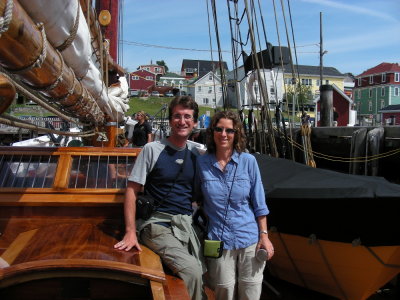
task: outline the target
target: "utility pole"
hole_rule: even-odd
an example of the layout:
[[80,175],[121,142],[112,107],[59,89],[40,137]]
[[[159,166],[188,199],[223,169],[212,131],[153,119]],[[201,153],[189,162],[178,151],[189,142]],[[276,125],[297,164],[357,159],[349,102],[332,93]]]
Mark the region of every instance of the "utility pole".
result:
[[331,85],[323,85],[323,55],[328,52],[323,50],[323,41],[322,18],[322,12],[320,12],[320,89],[319,87],[320,93],[320,127],[331,127],[333,123],[333,89]]
[[323,83],[323,54],[324,56],[323,47],[323,39],[322,22],[322,12],[320,12],[320,87]]

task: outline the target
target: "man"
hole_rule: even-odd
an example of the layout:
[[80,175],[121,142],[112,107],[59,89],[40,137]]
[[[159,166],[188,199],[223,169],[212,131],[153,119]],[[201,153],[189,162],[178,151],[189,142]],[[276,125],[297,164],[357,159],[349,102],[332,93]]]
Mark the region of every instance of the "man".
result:
[[[125,196],[124,208],[126,232],[124,238],[114,246],[116,249],[128,251],[134,248],[141,250],[138,240],[158,254],[166,265],[175,273],[183,279],[192,299],[207,299],[204,290],[202,276],[204,271],[200,253],[200,244],[192,226],[192,203],[193,181],[195,170],[195,159],[199,153],[195,147],[187,143],[188,138],[197,123],[198,115],[198,104],[189,96],[178,96],[172,100],[169,106],[169,122],[171,129],[171,133],[169,137],[162,140],[146,144],[139,155],[130,176]],[[143,186],[148,194],[161,204],[148,220],[135,219],[136,211],[136,199]]]

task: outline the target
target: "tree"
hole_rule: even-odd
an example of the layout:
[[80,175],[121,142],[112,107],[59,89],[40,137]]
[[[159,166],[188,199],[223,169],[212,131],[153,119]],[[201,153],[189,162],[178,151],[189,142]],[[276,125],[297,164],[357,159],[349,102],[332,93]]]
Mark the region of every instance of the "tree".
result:
[[298,83],[294,85],[287,85],[286,90],[286,99],[290,105],[291,104],[293,103],[293,98],[296,94],[296,101],[299,107],[301,107],[309,103],[312,99],[312,91],[311,86],[305,85]]
[[164,66],[165,70],[165,72],[168,72],[169,69],[164,60],[160,60],[162,61],[156,61],[156,64],[160,66]]

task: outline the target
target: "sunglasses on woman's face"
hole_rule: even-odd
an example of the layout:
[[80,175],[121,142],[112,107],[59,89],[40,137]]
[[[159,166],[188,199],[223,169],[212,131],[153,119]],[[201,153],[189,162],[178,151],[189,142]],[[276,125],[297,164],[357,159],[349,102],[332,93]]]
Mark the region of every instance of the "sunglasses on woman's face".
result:
[[230,135],[235,133],[236,131],[235,129],[229,128],[218,127],[214,127],[214,131],[220,133],[222,133],[225,129],[226,134],[230,134]]

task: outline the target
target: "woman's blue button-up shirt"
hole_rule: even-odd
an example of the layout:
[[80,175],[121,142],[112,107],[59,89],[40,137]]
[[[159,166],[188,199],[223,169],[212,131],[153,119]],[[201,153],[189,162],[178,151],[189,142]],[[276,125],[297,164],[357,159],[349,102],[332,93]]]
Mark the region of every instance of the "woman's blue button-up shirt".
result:
[[[266,199],[259,169],[255,158],[251,154],[245,153],[240,154],[234,151],[232,158],[223,172],[219,167],[215,154],[206,154],[197,158],[197,163],[195,185],[196,192],[202,193],[203,203],[204,209],[209,219],[208,232],[208,238],[214,240],[224,240],[224,249],[243,249],[259,241],[259,231],[256,217],[267,215],[269,211],[266,204]],[[228,206],[228,197],[230,193],[229,204]]]

